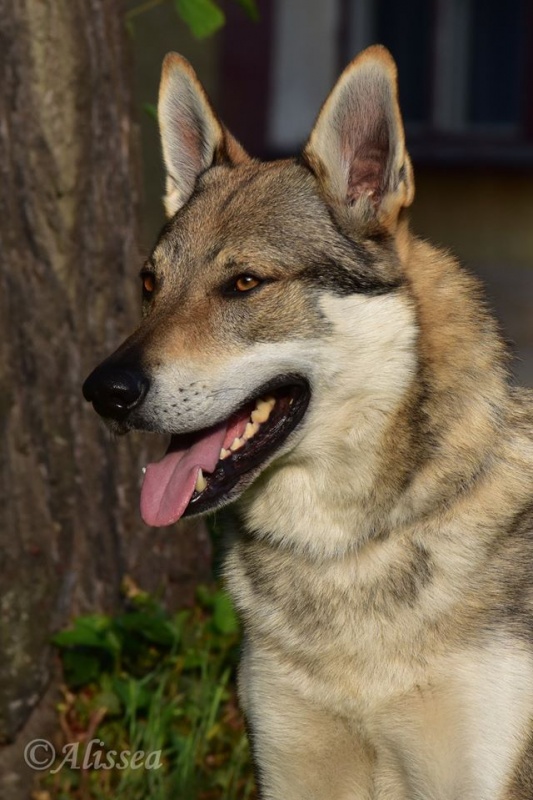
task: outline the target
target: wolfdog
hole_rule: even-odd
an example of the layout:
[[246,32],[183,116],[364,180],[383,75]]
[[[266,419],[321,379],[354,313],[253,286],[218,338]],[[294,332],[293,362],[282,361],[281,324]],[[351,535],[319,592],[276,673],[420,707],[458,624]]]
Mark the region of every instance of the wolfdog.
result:
[[363,52],[346,68],[323,106],[300,157],[265,164],[250,158],[219,120],[189,63],[174,53],[164,59],[158,116],[167,176],[165,204],[169,219],[142,271],[143,320],[139,328],[85,381],[84,395],[117,433],[138,429],[169,434],[171,443],[161,462],[147,466],[141,496],[141,514],[148,525],[162,526],[233,503],[236,526],[227,544],[224,574],[245,629],[238,690],[250,733],[261,796],[267,800],[532,800],[533,784],[533,395],[509,381],[505,347],[476,282],[450,255],[411,234],[407,212],[415,194],[398,103],[396,67],[388,51],[377,45]]

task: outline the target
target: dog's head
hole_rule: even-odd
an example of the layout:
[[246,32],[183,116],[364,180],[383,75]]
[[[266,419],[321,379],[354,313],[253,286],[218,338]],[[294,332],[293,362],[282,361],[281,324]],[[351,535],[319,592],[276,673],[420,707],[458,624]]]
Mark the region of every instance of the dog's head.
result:
[[[403,209],[411,203],[414,189],[397,100],[395,64],[385,48],[373,47],[361,54],[345,70],[322,109],[301,158],[265,164],[250,158],[217,118],[189,63],[173,53],[165,58],[159,100],[159,118],[167,177],[165,205],[169,219],[141,273],[144,320],[131,337],[90,375],[84,385],[84,395],[115,432],[139,429],[170,434],[170,446],[163,460],[147,467],[140,506],[146,523],[166,526],[185,514],[207,512],[239,496],[267,467],[325,454],[332,435],[374,425],[372,412],[382,415],[397,405],[411,376],[412,316],[401,266]],[[345,404],[357,395],[361,419],[345,419]]]

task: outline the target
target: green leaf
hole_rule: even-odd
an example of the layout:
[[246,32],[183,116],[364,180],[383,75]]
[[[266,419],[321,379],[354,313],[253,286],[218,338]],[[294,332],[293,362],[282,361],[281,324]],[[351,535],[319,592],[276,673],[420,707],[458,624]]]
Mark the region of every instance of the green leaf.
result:
[[260,16],[256,0],[235,0],[244,10],[251,19],[255,22],[259,21]]
[[71,630],[61,631],[52,637],[52,642],[57,646],[61,648],[69,648],[78,646],[89,647],[94,647],[101,648],[102,644],[101,638],[97,633],[75,629]]
[[75,620],[72,629],[59,632],[52,638],[52,642],[64,651],[63,656],[67,683],[72,686],[82,686],[96,679],[102,671],[117,668],[120,658],[121,642],[111,627],[111,619],[104,615],[86,615]]
[[118,699],[128,714],[134,715],[139,711],[144,710],[149,707],[153,697],[153,691],[141,684],[141,682],[129,677],[124,678],[115,678],[113,681],[113,689]]
[[194,36],[200,39],[205,38],[213,34],[223,26],[225,22],[225,16],[222,10],[211,0],[175,0],[175,7],[178,13],[190,29]]
[[101,670],[101,664],[100,660],[96,654],[84,652],[77,650],[68,650],[63,653],[62,658],[66,681],[71,688],[76,688],[84,686],[97,680]]
[[232,634],[238,631],[238,621],[231,601],[228,594],[221,590],[214,594],[213,615],[213,622],[217,631],[222,634]]
[[151,118],[157,122],[158,119],[157,106],[151,103],[143,103],[143,111]]
[[195,670],[201,668],[205,663],[205,657],[203,653],[198,651],[189,649],[184,655],[182,663],[182,669],[185,671]]
[[203,608],[208,609],[212,608],[213,604],[214,594],[215,594],[211,588],[203,584],[201,584],[196,587],[196,592],[195,592],[197,601]]
[[116,621],[117,629],[123,629],[136,634],[142,636],[147,640],[156,644],[169,647],[177,642],[178,633],[168,619],[162,614],[157,616],[140,611],[122,615]]
[[52,638],[53,643],[60,647],[74,647],[78,646],[87,647],[96,647],[106,649],[110,649],[106,641],[107,635],[109,631],[111,623],[109,618],[103,615],[86,615],[75,620],[72,629],[60,632]]

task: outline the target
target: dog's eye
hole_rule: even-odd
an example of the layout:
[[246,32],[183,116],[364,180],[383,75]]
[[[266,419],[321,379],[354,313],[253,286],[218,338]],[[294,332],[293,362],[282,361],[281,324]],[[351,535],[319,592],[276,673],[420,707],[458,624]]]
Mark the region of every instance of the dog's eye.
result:
[[156,283],[156,279],[154,274],[150,272],[145,272],[141,274],[143,294],[143,298],[147,299],[151,296],[155,289]]
[[247,274],[243,274],[234,279],[228,288],[229,288],[230,293],[242,293],[250,291],[257,287],[261,284],[261,280],[252,275]]

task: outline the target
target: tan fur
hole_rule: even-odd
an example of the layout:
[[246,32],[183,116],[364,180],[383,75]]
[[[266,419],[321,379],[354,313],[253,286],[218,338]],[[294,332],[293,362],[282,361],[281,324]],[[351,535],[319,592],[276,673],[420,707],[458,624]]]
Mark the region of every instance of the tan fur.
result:
[[[279,374],[302,374],[311,386],[311,403],[300,425],[235,498],[235,532],[229,537],[225,568],[226,580],[244,624],[245,641],[239,683],[263,800],[529,800],[533,795],[533,393],[510,386],[503,343],[476,283],[450,255],[413,236],[405,213],[415,193],[397,100],[396,69],[388,52],[375,46],[353,61],[324,105],[301,160],[261,164],[249,158],[220,124],[189,65],[174,55],[165,62],[160,111],[165,162],[170,175],[167,208],[173,216],[148,261],[157,283],[140,328],[110,360],[139,358],[151,377],[150,391],[129,426],[185,434],[214,424],[234,413],[258,386]],[[220,288],[228,277],[252,271],[266,283],[246,300],[227,300]]]

